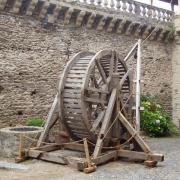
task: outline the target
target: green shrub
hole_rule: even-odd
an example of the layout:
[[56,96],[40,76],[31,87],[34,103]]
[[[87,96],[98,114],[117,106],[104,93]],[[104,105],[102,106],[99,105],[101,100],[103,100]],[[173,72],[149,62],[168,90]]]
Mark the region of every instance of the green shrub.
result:
[[44,122],[44,120],[40,118],[30,118],[28,119],[26,124],[28,125],[26,126],[36,126],[40,127],[43,126]]
[[169,122],[170,120],[168,116],[163,113],[162,108],[160,105],[153,102],[147,101],[142,102],[142,104],[144,108],[144,112],[142,114],[142,123],[141,121],[142,129],[150,136],[155,137],[160,136],[164,136],[169,134]]
[[169,136],[180,136],[180,129],[177,128],[173,123],[170,118],[162,107],[158,102],[158,97],[155,96],[153,97],[149,95],[146,96],[142,96],[141,99],[141,106],[145,107],[143,113],[141,113],[141,129],[145,131],[146,134],[152,137]]

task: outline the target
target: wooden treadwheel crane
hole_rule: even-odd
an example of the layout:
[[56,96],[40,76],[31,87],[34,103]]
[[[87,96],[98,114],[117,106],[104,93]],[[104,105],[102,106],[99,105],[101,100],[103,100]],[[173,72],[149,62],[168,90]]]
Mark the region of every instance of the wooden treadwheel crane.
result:
[[[95,171],[97,165],[101,164],[113,159],[122,158],[128,158],[134,160],[139,160],[143,161],[150,166],[155,166],[158,161],[163,161],[164,156],[160,154],[154,154],[141,137],[133,124],[133,103],[132,90],[133,92],[131,74],[126,65],[125,61],[132,57],[137,56],[137,59],[140,58],[140,49],[141,41],[139,40],[128,54],[124,60],[121,60],[121,56],[114,50],[102,50],[97,53],[87,52],[81,52],[77,54],[69,61],[64,70],[60,82],[58,91],[50,111],[43,131],[38,141],[37,147],[30,149],[26,152],[26,156],[63,164],[68,164],[74,166],[79,170],[84,170],[85,173]],[[57,120],[59,120],[60,128],[60,135],[59,139],[62,143],[53,143],[48,145],[44,145],[51,129]],[[139,109],[139,104],[136,107],[136,114]]]

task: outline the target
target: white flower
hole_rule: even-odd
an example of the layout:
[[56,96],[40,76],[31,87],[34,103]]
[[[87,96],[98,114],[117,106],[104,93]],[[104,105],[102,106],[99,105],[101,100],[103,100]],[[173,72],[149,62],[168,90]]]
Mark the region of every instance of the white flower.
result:
[[160,120],[158,119],[154,121],[157,123],[155,124],[160,124]]

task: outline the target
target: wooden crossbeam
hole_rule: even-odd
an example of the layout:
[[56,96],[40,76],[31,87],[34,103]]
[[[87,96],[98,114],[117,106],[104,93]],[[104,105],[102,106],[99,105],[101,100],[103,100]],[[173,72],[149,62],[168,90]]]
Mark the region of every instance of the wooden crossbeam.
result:
[[149,160],[156,161],[160,162],[164,160],[164,155],[160,154],[149,153],[141,152],[126,150],[118,150],[118,157],[131,158],[129,159],[136,160]]

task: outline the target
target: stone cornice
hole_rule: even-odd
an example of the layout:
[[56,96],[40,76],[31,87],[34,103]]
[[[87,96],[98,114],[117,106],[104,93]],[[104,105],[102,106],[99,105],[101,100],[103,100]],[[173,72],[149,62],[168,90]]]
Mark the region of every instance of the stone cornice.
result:
[[[173,16],[172,12],[158,8],[158,9],[152,6],[146,5],[139,3],[132,4],[133,1],[123,0],[120,4],[116,4],[116,8],[112,3],[110,8],[101,6],[100,4],[96,5],[92,3],[90,4],[86,1],[83,3],[79,1],[69,1],[47,0],[0,0],[0,10],[22,15],[33,16],[40,19],[47,24],[52,25],[58,22],[59,19],[63,19],[65,25],[72,23],[78,27],[84,25],[88,28],[92,28],[98,31],[106,31],[109,33],[116,33],[129,35],[133,35],[136,37],[145,38],[151,34],[150,40],[157,40],[159,41],[166,40],[172,32],[172,27],[173,25],[172,20]],[[123,6],[119,8],[119,5],[124,5]],[[122,0],[117,1],[118,3]],[[93,0],[90,2],[94,2]]]

